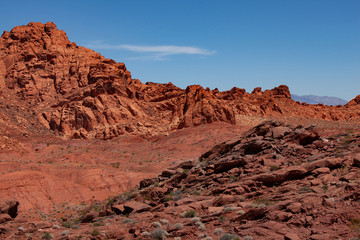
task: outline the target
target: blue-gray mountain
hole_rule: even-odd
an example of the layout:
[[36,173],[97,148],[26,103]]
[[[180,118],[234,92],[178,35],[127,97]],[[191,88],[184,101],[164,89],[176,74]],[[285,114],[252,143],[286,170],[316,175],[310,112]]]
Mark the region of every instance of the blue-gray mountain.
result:
[[340,105],[344,105],[348,102],[345,100],[340,98],[334,97],[324,96],[306,95],[301,96],[293,94],[291,94],[291,98],[295,101],[304,102],[310,104],[318,104],[320,103],[326,105],[334,105],[332,106]]

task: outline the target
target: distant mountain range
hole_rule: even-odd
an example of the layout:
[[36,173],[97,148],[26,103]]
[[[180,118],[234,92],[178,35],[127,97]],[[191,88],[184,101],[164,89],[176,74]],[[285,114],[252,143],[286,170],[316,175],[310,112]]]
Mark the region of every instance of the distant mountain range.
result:
[[341,105],[345,105],[348,101],[345,100],[340,98],[334,97],[324,96],[308,95],[298,96],[300,95],[291,94],[291,98],[295,101],[304,102],[310,104],[318,104],[320,103],[326,105],[334,105],[332,106]]

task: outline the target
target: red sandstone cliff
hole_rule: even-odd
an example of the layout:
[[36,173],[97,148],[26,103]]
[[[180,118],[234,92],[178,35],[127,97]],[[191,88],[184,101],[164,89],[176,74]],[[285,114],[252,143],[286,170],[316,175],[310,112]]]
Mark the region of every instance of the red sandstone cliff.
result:
[[31,109],[32,113],[26,119],[34,118],[46,128],[57,131],[69,137],[108,139],[126,133],[152,135],[164,133],[176,129],[219,121],[235,124],[237,115],[269,116],[299,116],[332,120],[341,120],[354,121],[360,118],[359,102],[356,98],[344,107],[334,107],[319,105],[300,104],[291,100],[288,87],[283,85],[271,90],[262,91],[258,87],[250,94],[243,89],[236,88],[223,92],[207,89],[197,85],[190,86],[185,89],[181,89],[171,84],[141,83],[138,79],[131,79],[131,73],[126,69],[125,65],[106,58],[91,50],[77,45],[69,41],[64,31],[58,30],[55,24],[50,22],[45,24],[39,23],[31,23],[13,28],[10,32],[4,32],[0,39],[0,84],[1,100],[3,104],[10,102],[15,106],[20,106],[20,110]]

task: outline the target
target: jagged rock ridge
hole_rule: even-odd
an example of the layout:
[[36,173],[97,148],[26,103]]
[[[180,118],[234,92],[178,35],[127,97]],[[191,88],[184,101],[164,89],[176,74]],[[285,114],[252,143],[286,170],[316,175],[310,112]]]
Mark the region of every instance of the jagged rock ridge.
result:
[[236,124],[236,116],[241,115],[266,116],[303,116],[331,120],[356,120],[360,118],[359,104],[350,104],[343,108],[323,106],[310,106],[292,101],[288,87],[283,85],[273,89],[263,91],[258,87],[250,94],[243,89],[235,88],[223,92],[207,89],[197,85],[190,86],[185,89],[181,89],[171,84],[141,83],[138,79],[131,79],[131,73],[126,69],[125,65],[106,58],[91,50],[77,45],[69,41],[64,31],[58,30],[55,24],[49,22],[45,24],[39,23],[31,23],[13,28],[10,32],[5,31],[0,39],[0,81],[1,101],[4,105],[11,102],[16,106],[25,106],[33,112],[26,119],[35,119],[46,128],[57,131],[68,137],[109,139],[125,133],[145,135],[163,134],[176,129],[219,121]]

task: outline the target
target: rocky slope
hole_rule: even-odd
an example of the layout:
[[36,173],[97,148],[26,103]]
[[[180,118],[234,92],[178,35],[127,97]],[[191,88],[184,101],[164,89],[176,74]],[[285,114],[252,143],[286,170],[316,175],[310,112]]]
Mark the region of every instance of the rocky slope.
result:
[[175,167],[163,171],[158,177],[142,180],[138,188],[103,202],[99,202],[68,215],[60,220],[51,215],[44,215],[42,220],[34,222],[30,220],[16,220],[16,201],[3,202],[0,206],[1,213],[0,222],[0,237],[7,239],[17,239],[29,237],[36,239],[114,239],[273,239],[295,240],[300,239],[357,239],[360,233],[360,132],[348,132],[331,136],[324,132],[319,134],[313,126],[304,127],[269,121],[255,127],[242,135],[214,147],[195,161],[186,161]]
[[259,87],[251,93],[246,93],[244,89],[235,88],[223,92],[207,89],[197,85],[190,86],[185,89],[181,89],[171,84],[142,83],[138,80],[133,79],[123,63],[118,63],[99,54],[69,41],[64,31],[58,30],[55,23],[31,23],[13,28],[10,32],[5,31],[0,38],[0,103],[3,125],[3,132],[13,131],[34,136],[45,129],[49,129],[71,138],[102,139],[109,139],[124,134],[149,135],[164,134],[176,129],[219,121],[234,124],[238,123],[237,116],[245,115],[256,116],[304,117],[338,121],[358,121],[360,117],[360,105],[355,100],[344,107],[332,107],[321,105],[311,106],[292,101],[288,87],[283,85],[271,90],[262,91]]

